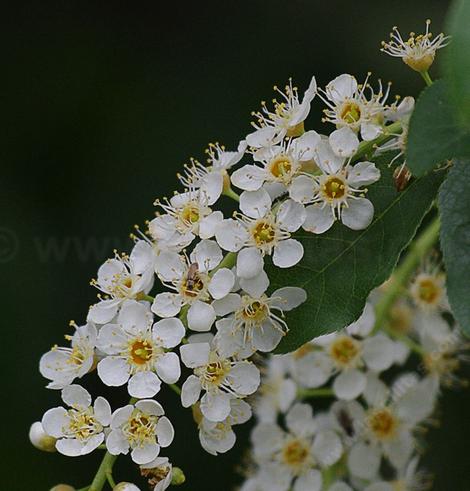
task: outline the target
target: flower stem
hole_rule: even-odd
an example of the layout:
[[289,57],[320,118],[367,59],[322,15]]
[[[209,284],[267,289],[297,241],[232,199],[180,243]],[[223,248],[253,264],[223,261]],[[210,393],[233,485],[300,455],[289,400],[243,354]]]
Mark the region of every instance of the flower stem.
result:
[[420,73],[425,82],[427,86],[431,86],[433,83],[433,82],[428,72],[428,71],[420,72]]
[[406,345],[411,349],[410,350],[421,356],[427,355],[424,348],[409,337],[405,335],[397,333],[391,329],[387,328],[383,328],[384,332],[385,332],[390,336],[396,340],[401,342]]
[[433,246],[439,237],[440,223],[439,217],[436,217],[410,246],[408,254],[395,271],[390,280],[386,290],[382,297],[376,306],[376,322],[373,332],[376,332],[383,327],[391,308],[401,293],[403,288],[418,265],[423,257]]
[[118,456],[117,455],[113,455],[108,452],[106,452],[95,476],[88,490],[89,491],[101,491],[107,479],[109,480],[109,475],[111,474],[113,466]]
[[210,276],[213,276],[218,270],[222,268],[226,268],[230,269],[235,265],[237,256],[237,253],[233,252],[228,252],[223,259],[218,265],[218,266],[211,271]]
[[318,389],[300,389],[298,392],[298,397],[304,399],[308,398],[323,397],[329,397],[334,395],[333,390],[330,388],[320,388]]
[[179,387],[175,384],[168,384],[169,386],[176,394],[181,395],[181,388]]
[[234,192],[232,188],[230,187],[226,188],[228,189],[224,189],[223,195],[224,195],[238,202],[240,201],[240,198],[238,194]]
[[354,162],[365,156],[369,155],[372,150],[384,143],[398,134],[400,134],[402,130],[401,122],[397,121],[383,128],[383,133],[377,138],[371,141],[362,141],[359,145],[358,149],[352,158],[352,162]]
[[109,468],[106,472],[106,477],[108,481],[108,482],[112,489],[114,489],[116,486],[116,482],[115,482],[112,474],[112,470],[110,469]]

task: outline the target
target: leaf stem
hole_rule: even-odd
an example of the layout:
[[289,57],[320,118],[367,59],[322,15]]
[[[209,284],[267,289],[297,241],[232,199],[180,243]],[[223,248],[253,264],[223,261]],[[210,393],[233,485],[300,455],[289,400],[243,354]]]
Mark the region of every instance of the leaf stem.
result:
[[433,246],[439,237],[440,223],[439,217],[436,217],[410,246],[408,254],[395,271],[390,280],[386,290],[382,297],[376,306],[376,321],[373,332],[376,332],[383,327],[391,308],[402,292],[403,287],[406,285],[410,277],[420,262],[422,258]]
[[304,399],[308,398],[323,397],[329,397],[334,395],[333,389],[329,388],[320,388],[318,389],[299,389],[298,393],[298,397]]
[[352,163],[367,155],[373,150],[377,147],[384,143],[398,134],[400,134],[402,130],[402,124],[398,121],[383,128],[383,133],[377,138],[371,141],[362,141],[359,145],[357,152],[352,156]]
[[420,72],[420,73],[425,82],[427,86],[431,86],[433,83],[433,82],[428,72],[428,71]]

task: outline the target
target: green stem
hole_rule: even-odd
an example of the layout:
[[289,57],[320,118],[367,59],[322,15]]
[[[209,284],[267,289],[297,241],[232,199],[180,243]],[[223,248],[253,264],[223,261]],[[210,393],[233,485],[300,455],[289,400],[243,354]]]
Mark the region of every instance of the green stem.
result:
[[397,333],[392,329],[385,327],[387,328],[383,328],[383,331],[396,340],[401,342],[409,347],[412,351],[421,356],[427,355],[424,348],[409,337],[405,335]]
[[224,195],[238,202],[240,201],[240,198],[238,194],[234,192],[232,188],[230,187],[229,187],[223,191],[223,195]]
[[175,384],[168,384],[169,386],[176,394],[181,395],[181,388],[179,387]]
[[433,246],[439,237],[440,223],[439,217],[436,217],[410,246],[408,254],[395,271],[388,284],[385,292],[376,306],[376,323],[373,331],[374,333],[383,328],[389,314],[391,308],[402,292],[402,290],[409,280],[412,274],[419,264],[422,259]]
[[107,479],[109,480],[108,476],[112,471],[113,466],[118,456],[113,455],[108,452],[106,452],[95,476],[88,490],[89,491],[101,491]]
[[431,86],[433,83],[433,82],[428,72],[428,71],[420,72],[420,73],[425,82],[427,86]]
[[218,270],[222,268],[226,268],[230,269],[235,265],[237,256],[237,253],[233,252],[228,252],[218,266],[211,271],[210,276],[213,276]]
[[139,301],[140,300],[144,300],[153,303],[154,299],[155,298],[147,294],[142,294],[138,296]]
[[398,121],[383,128],[383,133],[379,137],[374,140],[370,141],[363,141],[360,143],[357,151],[352,158],[352,163],[371,153],[374,149],[392,138],[398,134],[400,134],[402,130],[402,124]]
[[116,482],[115,482],[112,474],[112,470],[110,468],[107,472],[106,470],[106,477],[108,481],[108,482],[112,489],[114,489],[116,486]]
[[323,397],[330,397],[334,395],[333,389],[329,388],[320,388],[318,389],[300,389],[298,392],[298,397],[304,399],[308,398]]

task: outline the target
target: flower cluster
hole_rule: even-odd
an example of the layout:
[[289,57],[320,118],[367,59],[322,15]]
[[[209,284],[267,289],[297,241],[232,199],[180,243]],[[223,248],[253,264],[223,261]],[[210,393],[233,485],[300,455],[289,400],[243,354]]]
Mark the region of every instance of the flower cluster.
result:
[[[388,104],[390,85],[373,90],[368,77],[361,84],[350,74],[342,74],[320,89],[314,76],[302,97],[290,81],[270,108],[265,104],[255,114],[254,131],[241,140],[234,152],[217,143],[209,145],[206,166],[193,158],[178,177],[182,187],[171,198],[156,199],[156,216],[131,236],[135,243],[130,255],[116,253],[102,265],[91,284],[99,290],[98,301],[90,307],[84,326],[72,323],[73,334],[65,336],[70,346],[55,346],[40,359],[40,373],[49,381],[48,388],[60,390],[64,405],[48,410],[30,431],[34,445],[70,456],[85,455],[100,447],[112,455],[129,454],[155,491],[183,482],[185,476],[159,453],[173,442],[174,428],[157,399],[162,387],[169,386],[181,396],[181,406],[192,409],[202,448],[214,455],[228,451],[237,440],[232,427],[247,422],[255,412],[260,423],[253,432],[253,456],[258,468],[245,484],[246,489],[320,490],[327,477],[348,473],[350,486],[366,482],[376,490],[381,459],[386,457],[403,477],[414,473],[414,431],[431,413],[439,386],[454,374],[455,357],[444,354],[436,360],[432,346],[448,334],[440,317],[423,320],[436,326],[422,331],[423,362],[431,376],[403,375],[389,390],[381,375],[395,365],[402,366],[409,355],[409,347],[397,338],[396,326],[389,326],[389,333],[375,329],[373,307],[368,304],[361,319],[339,332],[318,338],[286,357],[269,356],[289,330],[286,314],[308,300],[304,289],[287,285],[273,290],[270,275],[274,268],[293,268],[303,260],[304,246],[295,233],[302,229],[311,234],[324,234],[333,226],[361,230],[372,224],[375,206],[367,197],[368,189],[382,177],[373,161],[363,160],[362,143],[372,148],[369,158],[382,151],[401,150],[406,146],[406,127],[413,104],[411,97]],[[101,395],[94,399],[78,382],[94,369],[104,386],[125,387],[131,399],[127,405],[113,409]],[[411,296],[420,309],[424,304],[443,305],[444,297],[424,272],[414,283]],[[303,401],[303,392],[322,390],[328,384],[327,393],[337,399],[327,414],[313,415],[311,406]],[[334,124],[334,130],[325,135],[306,129],[306,121],[314,101],[325,103],[323,122]],[[235,201],[238,209],[228,218],[216,207],[229,198]],[[122,483],[114,489],[139,489],[131,483]],[[335,483],[330,489],[349,489],[347,484]],[[381,147],[371,146],[378,138],[385,144]],[[387,128],[398,122],[395,134]],[[416,401],[426,401],[417,409]]]
[[[457,372],[469,346],[463,342],[457,326],[449,325],[442,272],[426,265],[412,280],[406,293],[396,301],[387,320],[378,326],[373,306],[388,289],[387,283],[372,294],[363,314],[357,321],[338,332],[316,338],[290,354],[270,356],[266,361],[260,388],[253,404],[257,422],[251,436],[253,465],[247,474],[241,491],[322,491],[392,491],[396,490],[415,491],[427,489],[431,483],[430,475],[418,469],[423,431],[430,423],[442,388],[462,384]],[[326,409],[314,414],[308,400],[314,397],[327,397],[331,402]],[[418,360],[416,370],[408,367]]]

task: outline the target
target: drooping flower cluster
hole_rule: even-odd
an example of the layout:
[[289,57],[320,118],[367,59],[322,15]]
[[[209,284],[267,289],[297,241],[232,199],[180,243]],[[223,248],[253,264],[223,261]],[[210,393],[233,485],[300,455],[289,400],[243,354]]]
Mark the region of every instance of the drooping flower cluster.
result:
[[[65,407],[51,408],[30,431],[34,445],[71,456],[86,455],[101,446],[112,455],[129,454],[155,491],[183,482],[185,476],[159,453],[173,442],[174,428],[157,398],[165,384],[181,395],[181,406],[192,409],[202,448],[213,455],[231,450],[236,439],[233,427],[249,420],[254,412],[259,422],[253,433],[253,457],[257,468],[244,485],[244,490],[321,490],[327,481],[330,491],[368,485],[367,490],[379,489],[381,459],[388,459],[402,480],[415,479],[415,430],[432,412],[439,387],[455,376],[458,348],[457,340],[437,357],[435,348],[449,333],[438,313],[424,318],[416,314],[408,301],[394,307],[412,311],[410,325],[431,324],[432,329],[416,329],[428,375],[405,374],[389,388],[381,375],[392,367],[402,366],[411,352],[400,336],[409,334],[400,317],[381,331],[375,327],[373,305],[368,303],[360,320],[338,332],[313,340],[289,356],[269,356],[290,330],[286,314],[309,300],[304,289],[287,285],[271,288],[273,268],[290,269],[301,263],[305,251],[297,231],[323,235],[334,226],[359,231],[369,226],[374,218],[374,204],[367,197],[368,188],[382,177],[373,161],[362,159],[361,144],[385,136],[388,141],[371,153],[405,149],[406,125],[413,106],[411,97],[388,105],[389,87],[373,90],[367,79],[360,85],[352,75],[344,74],[319,89],[313,76],[302,98],[291,80],[269,109],[265,103],[255,115],[254,131],[241,140],[234,152],[217,143],[209,145],[207,166],[193,159],[178,176],[182,188],[169,199],[156,200],[157,215],[132,236],[136,244],[129,255],[116,253],[101,266],[92,283],[100,292],[83,325],[70,324],[75,331],[66,337],[71,346],[55,346],[40,359],[40,373],[49,380],[48,388],[60,390]],[[441,284],[425,273],[416,277],[410,292],[415,304],[428,313],[446,305]],[[78,382],[94,369],[105,386],[126,387],[131,401],[113,411],[104,397],[93,398]],[[306,128],[306,121],[316,97],[326,105],[323,121],[336,126],[328,136]],[[303,396],[318,389],[337,399],[326,414],[314,414]],[[216,206],[226,199],[236,200],[238,210],[227,218]],[[394,134],[386,129],[398,121],[401,125]],[[139,489],[128,482],[115,489]],[[330,481],[339,475],[344,483]]]

